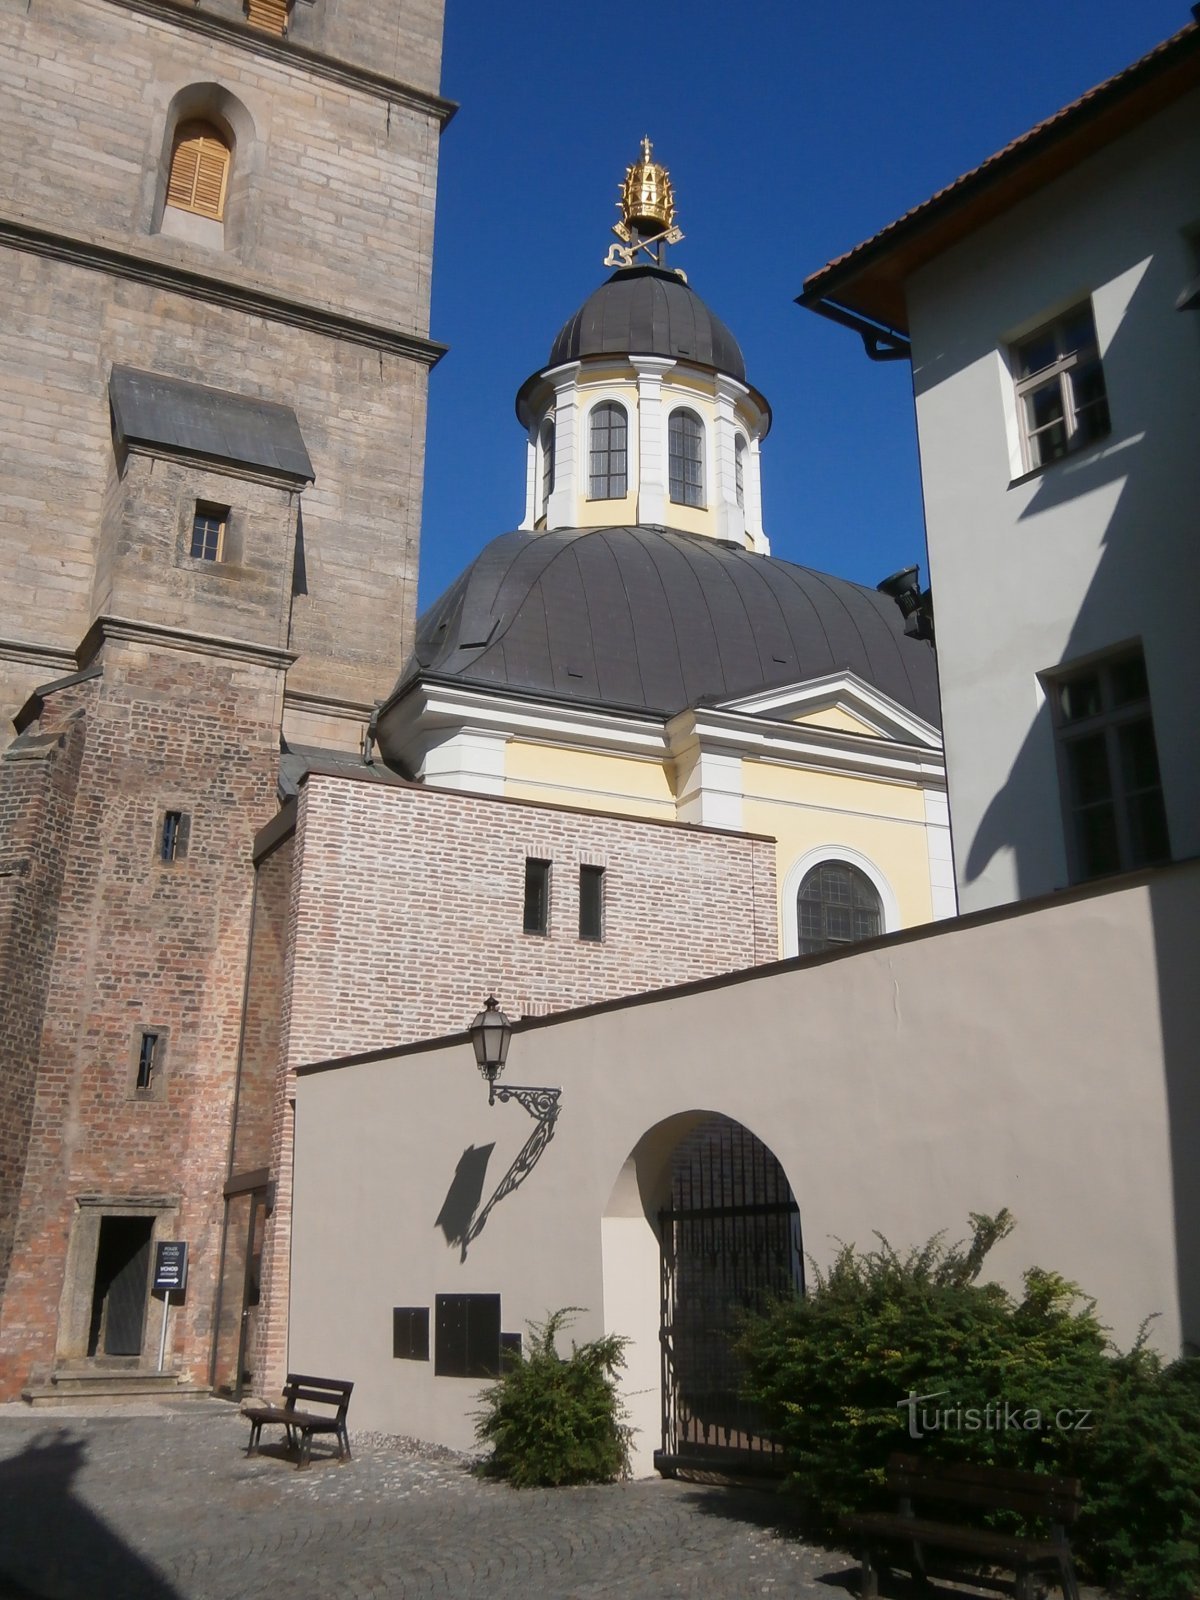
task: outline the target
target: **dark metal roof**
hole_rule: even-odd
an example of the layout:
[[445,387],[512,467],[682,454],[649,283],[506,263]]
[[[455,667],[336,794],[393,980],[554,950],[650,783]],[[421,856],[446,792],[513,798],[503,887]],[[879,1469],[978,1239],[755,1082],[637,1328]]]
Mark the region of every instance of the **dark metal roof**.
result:
[[904,636],[898,608],[875,590],[704,537],[638,525],[538,533],[509,532],[494,540],[419,621],[415,651],[400,677],[396,693],[423,673],[524,693],[669,715],[702,702],[718,702],[848,669],[933,725],[940,723],[934,657],[928,644]]
[[294,411],[290,407],[126,367],[113,366],[108,387],[118,446],[148,445],[214,461],[233,461],[301,482],[316,478]]
[[686,359],[715,369],[745,383],[745,363],[740,349],[730,330],[674,272],[651,266],[618,269],[563,326],[553,342],[548,363],[550,368],[587,356],[610,354],[643,354]]

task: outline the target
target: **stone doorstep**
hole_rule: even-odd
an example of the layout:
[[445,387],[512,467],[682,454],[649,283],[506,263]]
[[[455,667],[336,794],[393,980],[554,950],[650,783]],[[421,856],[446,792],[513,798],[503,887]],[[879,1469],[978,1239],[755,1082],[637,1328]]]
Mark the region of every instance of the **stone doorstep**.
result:
[[208,1399],[211,1395],[210,1387],[184,1381],[171,1372],[122,1372],[87,1370],[65,1370],[54,1373],[48,1383],[30,1384],[22,1391],[21,1399],[31,1406],[46,1407],[89,1400],[104,1401],[167,1396],[178,1399]]

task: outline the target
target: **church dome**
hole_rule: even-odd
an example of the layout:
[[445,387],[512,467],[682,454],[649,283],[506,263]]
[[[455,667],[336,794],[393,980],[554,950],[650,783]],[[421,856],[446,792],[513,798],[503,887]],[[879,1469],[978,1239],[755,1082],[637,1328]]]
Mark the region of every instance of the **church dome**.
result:
[[675,272],[651,265],[618,268],[561,328],[553,343],[547,365],[550,369],[587,356],[629,354],[675,358],[713,368],[745,384],[746,376],[743,355],[731,331]]
[[400,678],[393,701],[418,677],[458,681],[505,691],[669,716],[702,702],[716,703],[847,669],[936,727],[939,717],[934,656],[928,644],[906,637],[894,602],[872,589],[705,537],[639,525],[506,533],[493,541],[419,621],[415,651]]

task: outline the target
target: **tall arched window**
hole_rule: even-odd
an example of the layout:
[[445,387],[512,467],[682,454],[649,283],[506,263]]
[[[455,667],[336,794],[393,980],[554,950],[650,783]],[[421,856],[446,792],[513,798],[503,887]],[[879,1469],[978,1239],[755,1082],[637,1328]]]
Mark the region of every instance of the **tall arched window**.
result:
[[549,499],[554,489],[555,477],[555,425],[553,421],[548,420],[543,423],[540,435],[540,444],[542,460],[542,482],[541,513],[544,517],[548,512]]
[[735,493],[737,506],[744,509],[745,501],[745,457],[748,446],[744,437],[738,435],[735,442]]
[[627,413],[621,405],[610,401],[595,406],[590,415],[589,499],[623,498],[627,492]]
[[704,465],[704,429],[700,419],[693,411],[677,410],[671,413],[669,421],[669,470],[670,498],[673,503],[702,508],[705,504]]
[[223,221],[232,150],[220,131],[211,123],[194,121],[183,124],[177,131],[173,145],[166,199],[169,206],[219,221]]
[[797,901],[798,951],[802,956],[879,935],[883,930],[883,912],[880,897],[874,886],[862,871],[846,862],[832,860],[821,862],[806,874],[799,889]]

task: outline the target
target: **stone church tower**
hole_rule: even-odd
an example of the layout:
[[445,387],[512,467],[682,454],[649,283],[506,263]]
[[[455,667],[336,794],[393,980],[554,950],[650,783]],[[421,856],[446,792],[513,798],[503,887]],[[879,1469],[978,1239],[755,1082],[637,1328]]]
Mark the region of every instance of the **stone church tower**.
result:
[[427,328],[438,138],[454,107],[438,96],[442,0],[42,0],[0,0],[5,91],[0,109],[0,545],[4,582],[0,626],[0,981],[3,1051],[0,1085],[0,1397],[153,1383],[160,1312],[145,1291],[155,1241],[187,1240],[192,1281],[171,1325],[168,1368],[208,1387],[236,1078],[247,970],[255,836],[277,811],[281,748],[358,752],[371,712],[413,644],[427,374],[442,352]]

